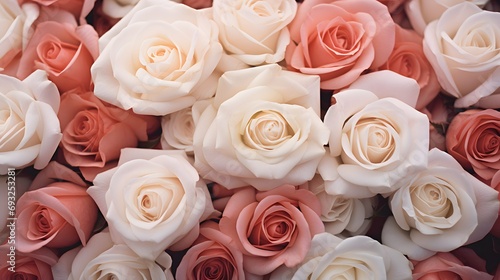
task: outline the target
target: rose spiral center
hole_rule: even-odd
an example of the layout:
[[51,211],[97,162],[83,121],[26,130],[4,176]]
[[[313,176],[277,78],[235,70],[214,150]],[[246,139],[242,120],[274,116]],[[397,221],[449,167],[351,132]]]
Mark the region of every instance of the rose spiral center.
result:
[[245,128],[245,132],[243,136],[243,140],[246,145],[254,149],[269,150],[275,149],[277,147],[293,136],[293,130],[283,116],[278,112],[270,110],[266,110],[255,113],[252,117]]
[[233,279],[233,266],[226,258],[216,257],[202,262],[195,266],[194,270],[197,271],[197,279],[206,279],[214,280]]

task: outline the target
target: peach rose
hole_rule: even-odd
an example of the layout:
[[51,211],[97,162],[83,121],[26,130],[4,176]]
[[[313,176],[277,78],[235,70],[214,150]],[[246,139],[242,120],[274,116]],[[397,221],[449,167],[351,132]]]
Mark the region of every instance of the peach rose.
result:
[[390,70],[409,78],[416,80],[420,87],[420,91],[416,105],[416,109],[420,110],[432,101],[437,95],[441,88],[434,71],[424,54],[422,45],[423,39],[422,37],[412,30],[403,29],[399,26],[396,26],[396,40],[394,48],[387,62],[382,65],[378,70]]
[[386,6],[375,0],[364,0],[356,1],[342,0],[338,1],[326,0],[310,0],[304,2],[299,6],[296,17],[289,26],[293,42],[288,46],[285,58],[289,68],[303,73],[320,75],[322,89],[339,89],[348,85],[358,78],[362,72],[368,69],[376,69],[386,62],[393,48],[395,39],[395,25],[388,11]]
[[465,169],[472,170],[480,177],[485,180],[491,180],[495,174],[500,170],[500,112],[492,109],[484,110],[469,110],[461,113],[454,117],[448,129],[446,136],[446,146],[449,154],[453,156]]
[[292,267],[300,263],[304,258],[310,247],[312,237],[316,234],[324,231],[324,226],[320,218],[321,208],[319,201],[313,193],[303,189],[297,190],[291,185],[284,185],[265,192],[258,192],[253,188],[249,187],[239,190],[230,198],[220,221],[220,230],[228,235],[243,254],[243,266],[246,271],[255,275],[266,275],[281,265]]
[[44,9],[48,8],[54,11],[58,11],[60,10],[67,11],[73,15],[77,19],[82,23],[85,23],[85,18],[91,11],[93,7],[96,0],[17,0],[22,5],[26,3],[35,3],[39,5]]
[[65,93],[61,97],[61,108],[58,114],[60,120],[63,137],[60,144],[66,162],[72,166],[79,167],[84,177],[90,181],[99,173],[112,167],[114,162],[118,159],[122,148],[131,147],[137,147],[139,142],[149,140],[147,134],[159,129],[159,120],[155,117],[137,115],[131,111],[126,111],[104,102],[99,99],[91,92],[70,91]]
[[187,252],[182,259],[176,271],[176,280],[215,279],[225,279],[230,280],[245,279],[243,267],[243,255],[233,244],[231,238],[219,230],[219,226],[215,222],[209,221],[202,224],[200,228],[200,236],[191,248]]
[[422,261],[414,263],[413,276],[413,280],[426,280],[449,279],[466,279],[483,280],[492,279],[492,275],[486,273],[465,265],[455,256],[451,253],[445,252],[444,253],[440,252],[433,256]]
[[[46,248],[40,248],[40,249],[29,253],[25,253],[17,251],[15,253],[15,260],[10,258],[9,254],[12,254],[10,245],[6,244],[0,246],[0,279],[6,280],[27,279],[52,280],[53,276],[51,266],[55,265],[58,259],[55,253]],[[14,268],[9,270],[12,266],[14,264]]]
[[84,246],[91,235],[97,216],[97,207],[93,200],[86,192],[86,184],[70,169],[55,162],[51,162],[46,168],[39,173],[31,185],[30,190],[22,195],[17,202],[17,230],[16,241],[17,249],[22,252],[31,252],[45,246],[51,248],[61,248],[73,245],[81,241]]
[[91,82],[90,67],[98,55],[98,35],[91,25],[86,25],[77,26],[76,21],[64,22],[47,21],[38,24],[21,58],[17,76],[23,79],[35,70],[40,69],[45,70],[48,74],[48,78],[55,83],[61,93],[78,87],[89,90],[91,86]]

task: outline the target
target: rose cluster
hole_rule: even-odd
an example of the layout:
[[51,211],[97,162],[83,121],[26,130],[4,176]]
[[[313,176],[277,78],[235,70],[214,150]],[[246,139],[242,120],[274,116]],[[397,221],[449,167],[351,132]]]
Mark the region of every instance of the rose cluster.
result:
[[5,0],[0,3],[0,185],[3,203],[0,212],[0,279],[224,279],[500,279],[500,271],[500,45],[500,5],[494,0],[302,0]]

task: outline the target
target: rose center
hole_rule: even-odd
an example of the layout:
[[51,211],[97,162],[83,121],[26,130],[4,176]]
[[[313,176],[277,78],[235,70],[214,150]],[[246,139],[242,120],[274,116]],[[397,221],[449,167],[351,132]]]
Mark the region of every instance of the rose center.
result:
[[349,136],[352,138],[353,147],[352,149],[357,158],[364,161],[367,161],[372,164],[382,163],[388,160],[393,154],[396,148],[393,133],[395,130],[392,125],[383,119],[370,118],[360,119],[354,130],[354,133]]
[[234,267],[227,259],[219,257],[214,257],[200,263],[195,266],[194,270],[197,275],[196,279],[211,279],[215,280],[232,279],[234,272]]
[[292,219],[288,210],[281,205],[275,205],[270,207],[257,222],[255,226],[250,233],[249,240],[256,248],[273,251],[278,251],[284,249],[291,241],[294,235],[296,226],[296,222]]
[[482,156],[489,155],[494,155],[498,154],[500,147],[500,137],[498,131],[494,129],[487,129],[479,136],[477,142],[476,146],[478,151]]
[[36,49],[39,62],[59,71],[63,71],[75,56],[79,48],[77,45],[74,45],[60,41],[60,39],[50,34],[43,37],[41,42]]
[[243,138],[244,143],[248,146],[252,148],[264,150],[271,150],[277,147],[293,136],[293,130],[283,116],[278,112],[270,110],[266,110],[255,113],[247,124]]
[[184,71],[179,71],[186,60],[186,57],[182,51],[172,42],[163,38],[150,38],[141,43],[140,50],[140,62],[149,74],[160,79],[166,79],[166,78],[174,80],[178,78]]

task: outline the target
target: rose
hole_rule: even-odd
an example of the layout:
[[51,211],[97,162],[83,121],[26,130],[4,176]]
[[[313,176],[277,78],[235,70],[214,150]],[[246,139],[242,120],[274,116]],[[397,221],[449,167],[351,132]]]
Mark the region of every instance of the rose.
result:
[[72,14],[75,18],[79,20],[80,23],[86,23],[85,18],[91,11],[93,7],[96,0],[17,0],[21,5],[25,5],[27,3],[35,3],[41,6],[44,10],[50,9],[53,11],[66,11]]
[[500,170],[500,112],[490,109],[485,110],[468,110],[457,115],[452,120],[446,134],[446,145],[448,153],[454,157],[464,168],[469,170],[473,169],[476,174],[484,180],[489,181],[493,178],[494,174]]
[[229,280],[244,279],[245,275],[243,268],[243,258],[242,254],[232,243],[231,238],[219,230],[219,226],[215,222],[207,221],[200,226],[200,235],[193,245],[183,257],[176,271],[176,280],[189,279],[189,280],[200,279],[227,279]]
[[197,238],[199,230],[199,223],[212,214],[213,208],[206,185],[199,177],[195,169],[188,161],[184,152],[126,148],[121,153],[118,166],[102,173],[98,174],[94,180],[94,186],[89,188],[88,192],[96,202],[109,225],[111,235],[115,243],[125,243],[140,257],[155,260],[166,248],[185,249]]
[[423,38],[413,31],[396,26],[396,41],[393,50],[386,63],[384,63],[378,70],[390,70],[402,75],[416,80],[420,87],[420,91],[416,107],[419,111],[422,109],[436,97],[440,90],[440,86],[435,73],[432,67],[423,53],[422,42]]
[[102,278],[111,279],[118,279],[173,280],[171,269],[172,260],[168,254],[163,251],[157,259],[152,260],[141,258],[134,253],[130,248],[123,244],[114,244],[109,233],[105,230],[92,236],[88,243],[85,247],[78,247],[69,251],[62,255],[57,264],[52,267],[55,279],[66,279],[70,280]]
[[413,174],[426,167],[429,142],[429,124],[426,116],[414,109],[418,95],[419,88],[415,80],[400,75],[386,70],[368,74],[361,77],[347,89],[332,96],[332,105],[328,110],[324,118],[324,122],[331,131],[329,143],[330,152],[328,156],[334,158],[322,161],[319,172],[325,180],[325,189],[327,193],[357,198],[371,197],[377,194],[388,195],[396,190],[400,183],[406,180]]
[[230,55],[235,57],[247,64],[252,65],[258,65],[266,63],[274,63],[279,62],[284,59],[286,46],[290,43],[290,37],[287,25],[291,22],[295,15],[297,8],[297,4],[295,0],[260,0],[256,1],[242,0],[215,0],[213,4],[213,17],[220,30],[219,38],[225,51]]
[[284,185],[265,192],[258,192],[253,188],[249,187],[239,190],[229,199],[219,224],[220,230],[230,237],[239,250],[243,253],[243,264],[245,271],[255,275],[266,275],[281,265],[292,267],[300,263],[309,249],[312,237],[316,234],[325,231],[320,218],[320,203],[313,193],[303,189],[298,191],[293,185]]
[[31,252],[44,246],[50,248],[61,248],[73,245],[79,242],[83,244],[89,239],[97,219],[97,208],[93,200],[86,192],[87,185],[78,175],[66,167],[52,161],[44,170],[39,173],[28,190],[19,199],[16,206],[17,229],[16,242],[17,249],[22,252]]
[[60,145],[66,162],[73,166],[79,167],[84,177],[91,182],[99,172],[113,167],[114,161],[118,160],[121,148],[132,147],[137,147],[139,142],[149,140],[148,135],[159,127],[159,121],[153,116],[139,116],[130,111],[126,111],[103,102],[91,92],[70,91],[65,93],[61,97],[61,108],[58,113],[63,137]]
[[11,245],[5,244],[0,247],[0,278],[5,280],[28,279],[50,280],[54,279],[52,274],[51,267],[57,263],[58,258],[54,252],[46,248],[41,248],[33,252],[27,253],[23,253],[16,250],[14,260],[8,254],[12,254],[11,249]]
[[[424,38],[424,53],[436,72],[440,84],[445,91],[458,99],[455,103],[455,107],[468,107],[478,102],[481,98],[490,96],[496,92],[500,86],[500,50],[495,38],[500,37],[500,14],[496,12],[483,11],[472,3],[465,2],[447,9],[438,20],[431,23],[426,27]],[[498,105],[498,95],[493,98]],[[488,102],[484,101],[484,105],[488,106]],[[496,106],[490,103],[489,105]]]
[[175,2],[160,0],[141,1],[126,16],[99,39],[101,53],[91,69],[93,79],[95,86],[95,95],[105,101],[127,110],[131,108],[138,114],[165,115],[189,107],[198,99],[206,99],[212,96],[217,82],[210,77],[218,63],[222,54],[222,47],[217,40],[218,30],[215,23],[203,12]]
[[394,216],[389,218],[384,225],[382,232],[382,243],[396,249],[414,260],[423,260],[438,252],[448,252],[466,244],[480,240],[489,232],[497,216],[499,208],[498,193],[468,173],[448,154],[437,149],[432,149],[429,153],[429,161],[428,168],[412,178],[410,183],[399,188],[390,198],[390,206]]
[[440,252],[435,255],[415,264],[414,263],[413,275],[413,279],[418,280],[427,280],[448,278],[457,277],[460,279],[466,279],[491,280],[492,276],[486,273],[465,265],[456,257],[452,253],[444,252],[445,253]]
[[314,236],[311,246],[304,260],[294,268],[280,267],[271,274],[270,280],[287,279],[297,280],[304,279],[318,280],[327,279],[395,279],[408,280],[412,279],[411,274],[411,264],[404,255],[399,252],[381,244],[367,236],[355,236],[343,240],[329,233],[322,233]]
[[78,26],[74,18],[67,22],[61,22],[49,21],[38,24],[22,56],[17,74],[18,77],[24,78],[37,69],[45,70],[48,74],[48,78],[55,83],[61,93],[79,87],[89,91],[91,84],[90,68],[95,59],[98,55],[98,36],[92,26],[88,25],[84,25]]
[[23,81],[4,75],[0,75],[0,136],[0,174],[7,174],[7,168],[23,168],[33,164],[35,169],[41,169],[45,167],[54,153],[61,138],[59,123],[56,115],[59,108],[59,94],[54,84],[47,80],[46,74],[42,71],[36,71]]
[[452,1],[440,0],[409,0],[405,6],[406,13],[408,17],[413,28],[418,34],[423,35],[426,27],[429,23],[440,18],[441,15],[449,8],[460,3],[465,2],[471,2],[481,7],[485,5],[489,0],[456,0]]
[[321,89],[340,89],[354,82],[366,69],[376,69],[386,62],[393,48],[395,38],[394,23],[388,11],[386,6],[374,0],[351,1],[347,0],[338,1],[326,0],[309,0],[303,2],[299,7],[296,16],[290,25],[291,37],[294,43],[289,45],[286,51],[286,61],[289,68],[303,73],[321,75]]
[[229,189],[250,185],[260,190],[267,190],[286,183],[297,185],[305,182],[313,177],[317,166],[325,151],[323,146],[327,143],[328,131],[319,117],[319,78],[283,70],[280,66],[272,64],[248,69],[226,72],[220,79],[215,97],[212,102],[203,112],[196,126],[193,141],[196,168],[204,178],[217,182]]

